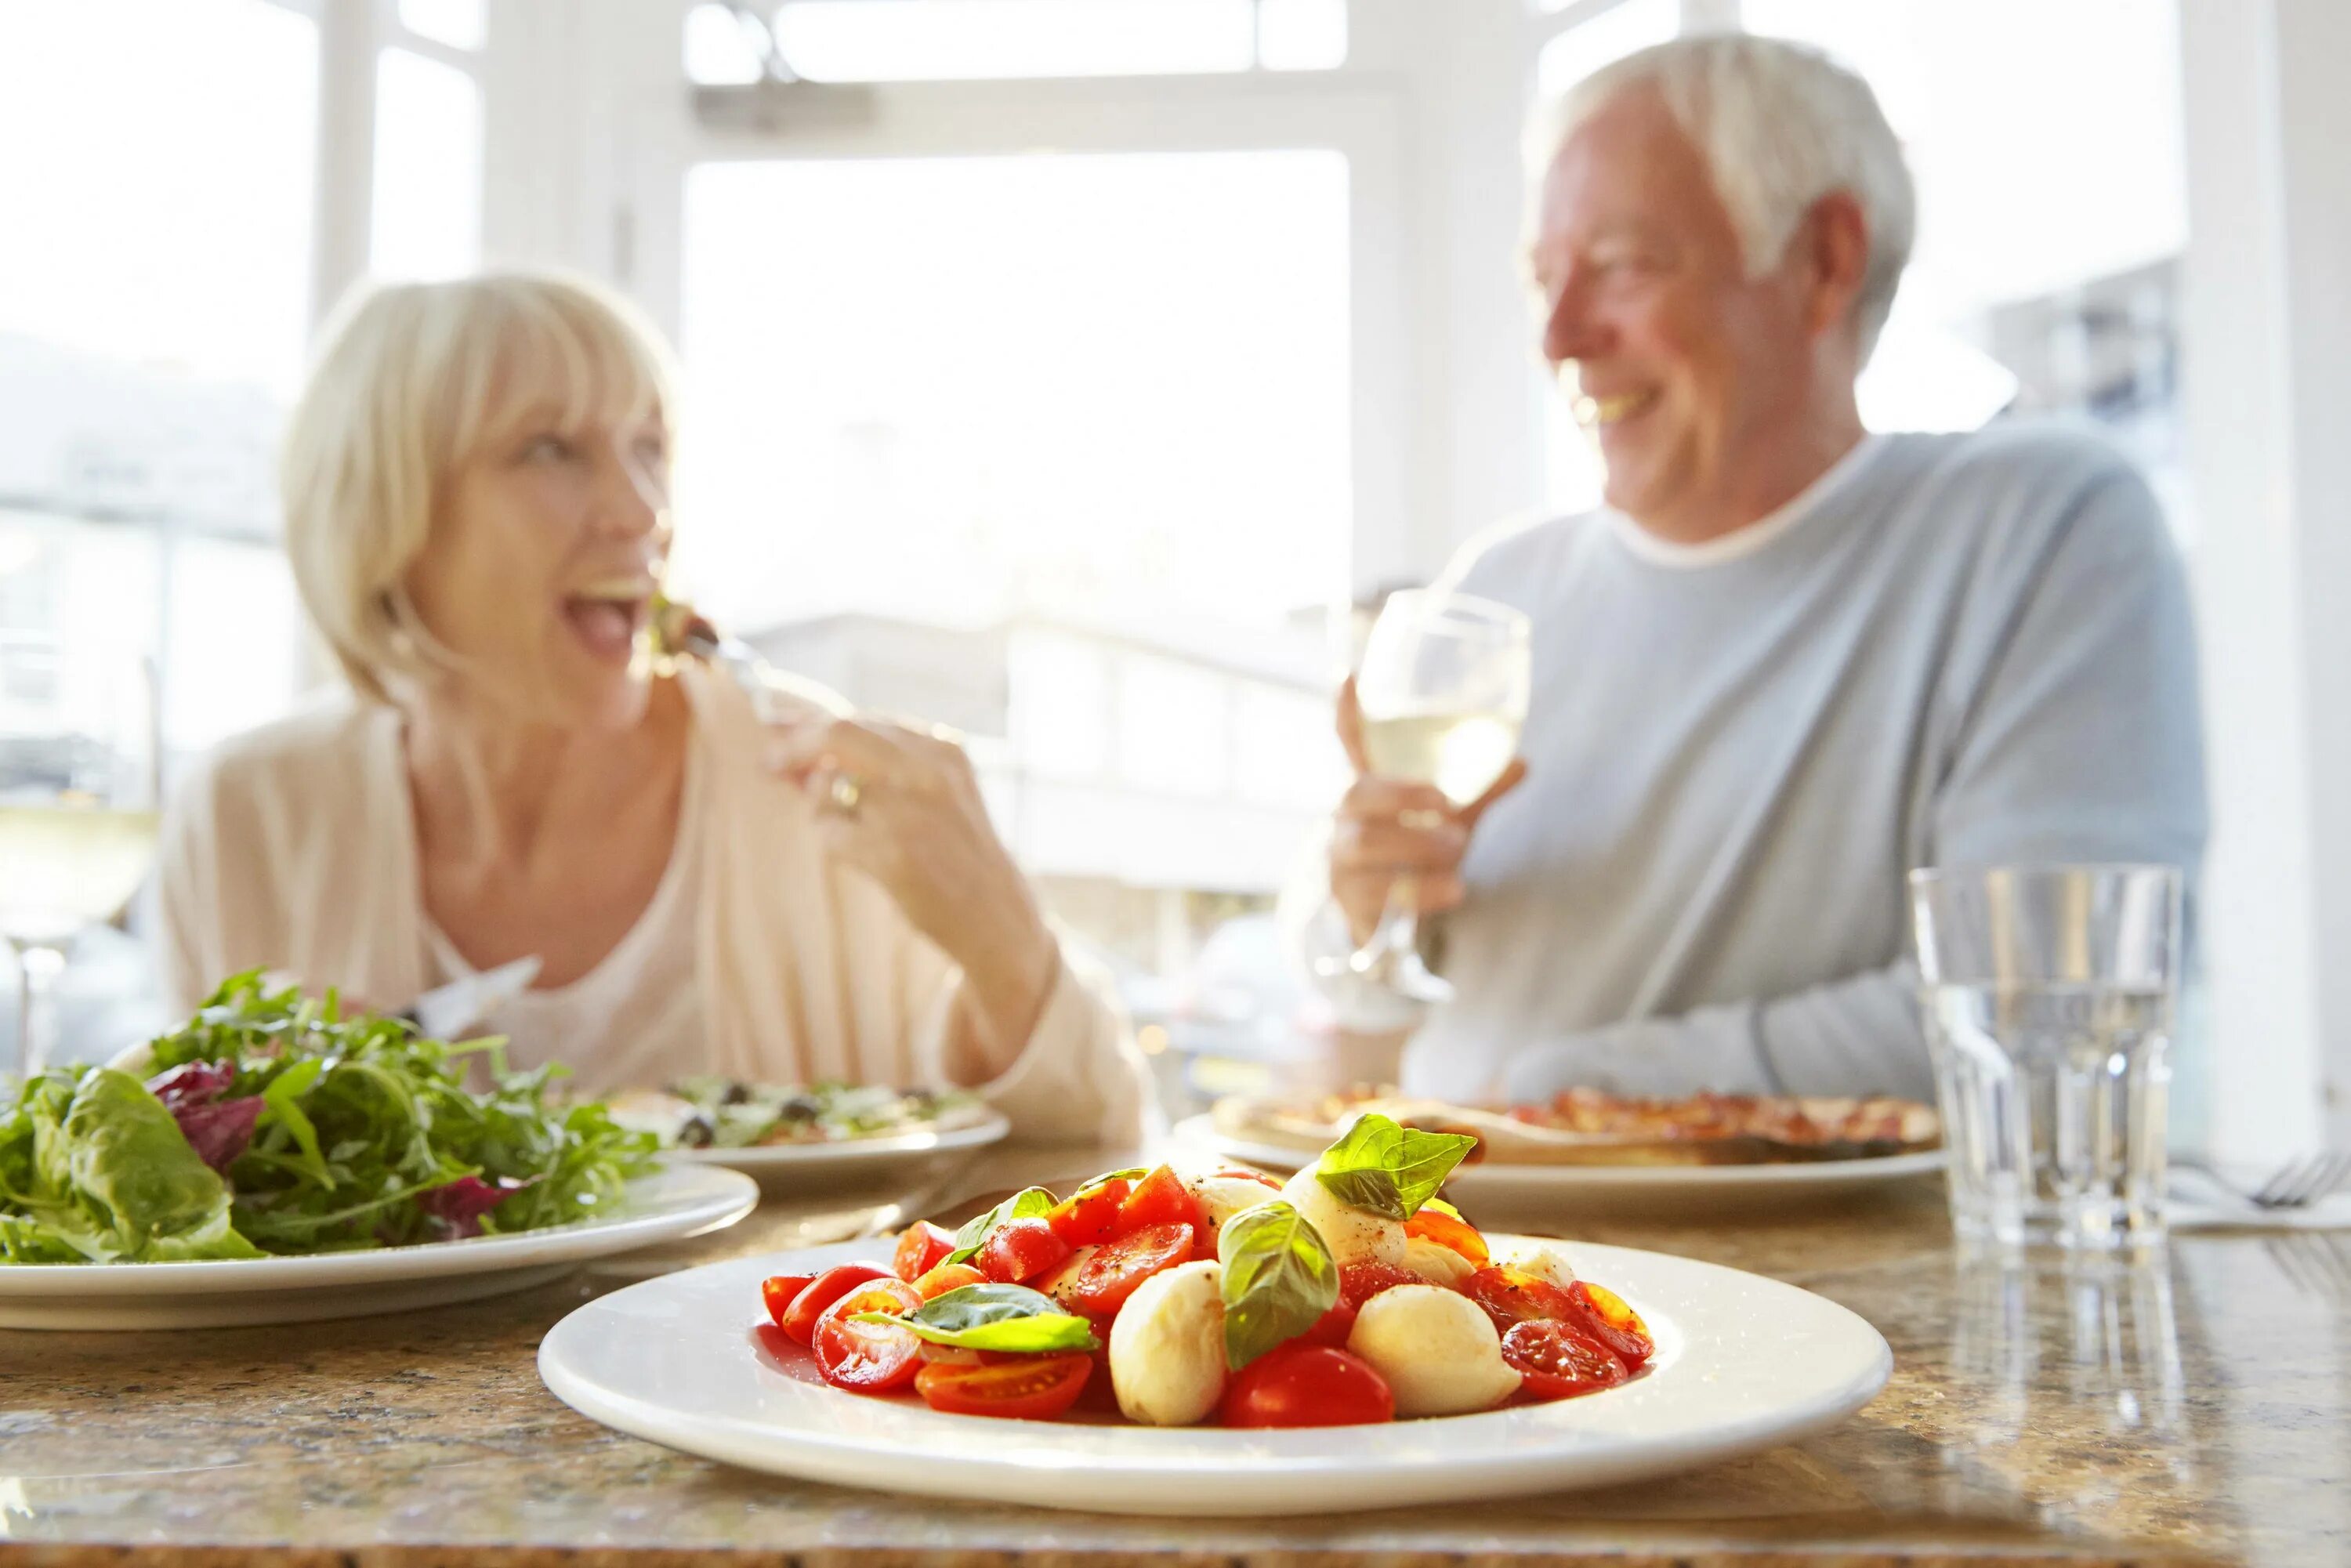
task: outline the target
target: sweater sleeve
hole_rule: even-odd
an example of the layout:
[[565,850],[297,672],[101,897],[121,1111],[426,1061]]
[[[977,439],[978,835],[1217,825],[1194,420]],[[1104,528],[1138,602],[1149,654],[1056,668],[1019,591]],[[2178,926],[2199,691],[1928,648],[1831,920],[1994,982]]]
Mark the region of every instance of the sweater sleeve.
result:
[[[966,1085],[1010,1120],[1015,1135],[1036,1141],[1132,1145],[1143,1135],[1144,1071],[1109,977],[1063,942],[1059,971],[1029,1039],[1007,1070],[986,1082]],[[962,972],[949,965],[926,1015],[917,1015],[914,1053],[918,1070],[925,1082],[954,1082],[945,1064],[947,1045],[963,1015]]]
[[[2118,466],[2095,482],[2016,576],[2017,589],[1995,595],[1974,653],[1956,658],[1943,695],[1957,713],[1932,810],[1926,861],[1945,865],[2135,861],[2179,865],[2192,877],[2205,844],[2206,815],[2194,635],[2183,573],[2153,497],[2134,474]],[[1620,1024],[1536,1044],[1509,1062],[1501,1088],[1510,1099],[1537,1098],[1580,1082],[1635,1092],[1681,1092],[1697,1084],[1727,1091],[1844,1093],[1872,1091],[1926,1098],[1932,1092],[1913,962],[1908,958],[1784,995]]]

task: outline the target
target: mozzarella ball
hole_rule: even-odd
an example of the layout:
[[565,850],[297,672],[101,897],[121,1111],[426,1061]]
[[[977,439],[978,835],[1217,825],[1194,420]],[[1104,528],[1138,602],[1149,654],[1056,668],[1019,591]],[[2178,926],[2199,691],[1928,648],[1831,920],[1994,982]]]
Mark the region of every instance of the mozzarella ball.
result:
[[1074,1292],[1079,1277],[1086,1264],[1100,1249],[1094,1245],[1086,1245],[1079,1248],[1060,1266],[1040,1279],[1031,1281],[1031,1287],[1050,1297],[1066,1309],[1074,1312]]
[[1343,1203],[1317,1179],[1311,1166],[1292,1176],[1278,1196],[1291,1204],[1325,1241],[1338,1264],[1372,1260],[1401,1266],[1405,1258],[1406,1239],[1403,1223]]
[[1477,1266],[1452,1249],[1422,1237],[1408,1237],[1403,1266],[1429,1283],[1455,1290],[1462,1289]]
[[1232,1215],[1279,1198],[1281,1191],[1275,1186],[1242,1177],[1225,1176],[1186,1177],[1186,1185],[1203,1208],[1210,1232],[1217,1231]]
[[1577,1277],[1564,1249],[1554,1243],[1529,1239],[1516,1242],[1495,1259],[1497,1263],[1542,1280],[1562,1288],[1573,1282]]
[[1503,1362],[1499,1333],[1484,1311],[1464,1294],[1433,1285],[1400,1285],[1374,1295],[1360,1310],[1346,1348],[1370,1364],[1391,1386],[1398,1417],[1454,1415],[1489,1409],[1518,1390],[1521,1375]]
[[1220,1265],[1202,1260],[1165,1270],[1147,1278],[1119,1312],[1112,1325],[1108,1348],[1109,1369],[1120,1410],[1131,1420],[1150,1425],[1186,1425],[1199,1421],[1216,1408],[1223,1392],[1226,1375]]

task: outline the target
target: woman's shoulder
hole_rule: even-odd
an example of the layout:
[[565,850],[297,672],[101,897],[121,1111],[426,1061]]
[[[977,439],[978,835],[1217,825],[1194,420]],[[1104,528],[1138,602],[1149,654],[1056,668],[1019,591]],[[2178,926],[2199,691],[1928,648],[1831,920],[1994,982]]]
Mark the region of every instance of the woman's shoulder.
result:
[[399,718],[395,710],[340,694],[316,698],[288,716],[225,740],[201,759],[173,791],[175,800],[215,818],[225,810],[259,813],[282,820],[311,801],[336,810],[355,805],[367,798],[362,786],[397,747]]

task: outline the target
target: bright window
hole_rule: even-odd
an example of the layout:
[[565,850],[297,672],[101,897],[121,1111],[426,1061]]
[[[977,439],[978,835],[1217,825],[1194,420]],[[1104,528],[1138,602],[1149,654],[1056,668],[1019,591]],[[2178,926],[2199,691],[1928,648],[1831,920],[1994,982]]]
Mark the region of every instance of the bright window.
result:
[[1339,591],[1348,555],[1350,412],[1346,164],[1336,153],[1280,152],[704,165],[687,183],[683,342],[692,397],[679,454],[680,572],[714,612],[747,628],[848,609],[971,625],[1033,609],[1157,626],[1182,617],[1274,623]]
[[444,278],[467,273],[479,264],[483,145],[481,92],[472,75],[410,50],[386,47],[379,57],[370,271],[385,278]]
[[13,505],[0,518],[0,642],[49,651],[59,674],[49,698],[67,700],[83,672],[147,658],[161,682],[164,737],[181,754],[220,738],[225,721],[284,711],[302,680],[301,643],[283,613],[285,566],[263,541],[276,529],[274,457],[278,421],[302,374],[309,315],[318,33],[309,18],[263,0],[77,0],[74,5],[0,6],[0,148],[37,152],[0,158],[0,490]]

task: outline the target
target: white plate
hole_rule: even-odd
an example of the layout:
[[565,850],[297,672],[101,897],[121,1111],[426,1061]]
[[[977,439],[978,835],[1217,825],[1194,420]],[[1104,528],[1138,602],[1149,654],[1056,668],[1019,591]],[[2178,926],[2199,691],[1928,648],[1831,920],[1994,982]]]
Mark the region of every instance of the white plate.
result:
[[720,1166],[751,1175],[768,1186],[809,1184],[841,1179],[863,1179],[886,1174],[889,1167],[918,1164],[937,1155],[982,1148],[1006,1138],[1011,1124],[1001,1113],[989,1109],[981,1121],[954,1128],[830,1142],[725,1148],[673,1149],[665,1157],[704,1166]]
[[887,1262],[888,1239],[705,1266],[629,1287],[577,1309],[541,1342],[538,1369],[551,1392],[582,1414],[629,1434],[729,1464],[827,1483],[1051,1508],[1171,1515],[1249,1515],[1349,1511],[1582,1488],[1658,1476],[1760,1450],[1836,1425],[1868,1402],[1888,1379],[1893,1357],[1879,1333],[1846,1309],[1789,1285],[1719,1267],[1645,1251],[1593,1245],[1571,1248],[1578,1270],[1619,1291],[1649,1322],[1658,1355],[1641,1377],[1614,1390],[1559,1403],[1443,1419],[1288,1431],[1137,1427],[946,1416],[899,1400],[874,1400],[801,1381],[774,1366],[756,1346],[759,1281],[775,1272],[808,1273],[852,1259]]
[[625,1205],[609,1216],[542,1230],[366,1251],[251,1260],[153,1263],[0,1266],[0,1329],[136,1330],[256,1325],[369,1314],[445,1304],[527,1288],[556,1277],[580,1261],[720,1229],[748,1215],[758,1200],[757,1183],[736,1172],[696,1166],[669,1166],[631,1185]]
[[[1666,1200],[1683,1197],[1760,1201],[1819,1197],[1942,1170],[1946,1151],[1938,1149],[1860,1159],[1717,1166],[1564,1166],[1478,1164],[1459,1166],[1447,1179],[1447,1193],[1463,1204],[1500,1203],[1518,1209],[1598,1197]],[[1311,1158],[1297,1149],[1228,1136],[1217,1128],[1211,1115],[1199,1114],[1179,1122],[1172,1131],[1176,1138],[1237,1161],[1294,1172]]]

